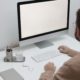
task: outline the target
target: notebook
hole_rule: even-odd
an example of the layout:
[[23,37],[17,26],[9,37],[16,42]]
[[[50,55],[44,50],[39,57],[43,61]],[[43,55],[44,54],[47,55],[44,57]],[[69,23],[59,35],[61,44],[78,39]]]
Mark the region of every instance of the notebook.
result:
[[12,68],[13,69],[9,69],[5,71],[1,72],[0,71],[0,75],[3,79],[4,80],[24,80],[20,74],[14,69]]

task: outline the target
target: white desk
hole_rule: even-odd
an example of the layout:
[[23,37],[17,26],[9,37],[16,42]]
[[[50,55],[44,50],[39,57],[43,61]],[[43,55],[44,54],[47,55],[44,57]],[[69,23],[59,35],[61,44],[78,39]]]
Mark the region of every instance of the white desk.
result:
[[[54,62],[55,66],[56,64],[57,70],[58,70],[60,66],[62,66],[64,62],[68,60],[69,59],[71,58],[66,55],[63,55],[56,57],[53,59],[52,59],[38,63],[34,61],[31,57],[33,55],[40,53],[42,50],[41,50],[37,47],[35,45],[31,45],[26,47],[25,47],[21,49],[24,56],[26,57],[26,61],[22,63],[6,63],[2,61],[4,60],[2,60],[5,55],[5,51],[0,52],[0,72],[6,70],[10,68],[12,68],[16,69],[16,71],[20,73],[20,74],[24,79],[25,80],[38,80],[40,76],[40,75],[44,70],[43,71],[43,66],[48,62],[50,62],[48,61]],[[53,48],[57,50],[58,46],[63,45],[65,45],[73,49],[80,51],[80,43],[76,40],[73,38],[66,35],[60,37],[58,38],[53,40],[53,39],[49,41],[51,41],[55,44],[53,46],[49,47],[48,47],[44,49],[43,50],[46,50],[53,49]],[[24,67],[28,65],[30,67]]]

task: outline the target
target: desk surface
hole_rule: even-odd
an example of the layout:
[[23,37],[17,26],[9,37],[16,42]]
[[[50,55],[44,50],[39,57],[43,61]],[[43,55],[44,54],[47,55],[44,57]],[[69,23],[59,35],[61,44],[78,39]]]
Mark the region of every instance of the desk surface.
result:
[[16,69],[17,73],[18,71],[19,73],[24,79],[25,80],[38,80],[40,76],[40,74],[44,71],[43,68],[44,65],[49,62],[53,62],[55,65],[57,69],[56,68],[56,72],[64,63],[65,62],[70,59],[70,57],[64,54],[60,56],[56,57],[52,59],[51,59],[41,62],[38,63],[34,61],[31,57],[33,55],[35,55],[41,52],[41,51],[45,51],[53,49],[57,50],[57,48],[61,45],[65,45],[69,47],[78,51],[80,51],[80,43],[78,41],[71,37],[67,35],[62,35],[64,36],[61,36],[55,39],[51,39],[50,41],[54,44],[53,46],[42,49],[40,49],[33,44],[34,45],[30,45],[23,48],[18,48],[14,49],[14,53],[18,52],[18,51],[23,53],[23,54],[26,58],[25,62],[19,63],[15,62],[17,63],[7,63],[3,62],[3,59],[5,55],[5,51],[1,51],[0,54],[0,72],[8,69],[12,68]]

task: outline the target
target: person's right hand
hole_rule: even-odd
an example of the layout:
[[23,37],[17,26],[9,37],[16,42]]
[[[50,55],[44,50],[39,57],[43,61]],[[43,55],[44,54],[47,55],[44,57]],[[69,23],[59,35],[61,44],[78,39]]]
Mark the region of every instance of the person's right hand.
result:
[[56,69],[55,65],[53,64],[55,63],[49,62],[44,66],[44,70],[47,71],[52,71],[54,73]]
[[61,53],[68,54],[71,49],[66,46],[63,46],[63,45],[58,48],[58,49]]
[[53,80],[53,75],[56,69],[56,66],[55,68],[54,63],[50,62],[48,62],[44,67],[45,72],[42,73],[39,80]]
[[53,75],[52,71],[45,71],[47,72],[43,72],[40,76],[39,80],[53,80]]

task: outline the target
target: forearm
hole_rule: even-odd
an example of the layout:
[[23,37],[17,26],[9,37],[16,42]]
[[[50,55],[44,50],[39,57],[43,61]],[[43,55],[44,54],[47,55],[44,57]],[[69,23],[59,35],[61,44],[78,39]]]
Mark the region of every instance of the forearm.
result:
[[70,59],[66,62],[64,63],[62,67],[60,67],[60,68],[54,76],[53,80],[80,80],[80,74],[79,76],[80,72],[80,54]]
[[80,52],[79,52],[75,50],[71,49],[66,53],[71,57],[73,57],[79,54],[80,54]]

